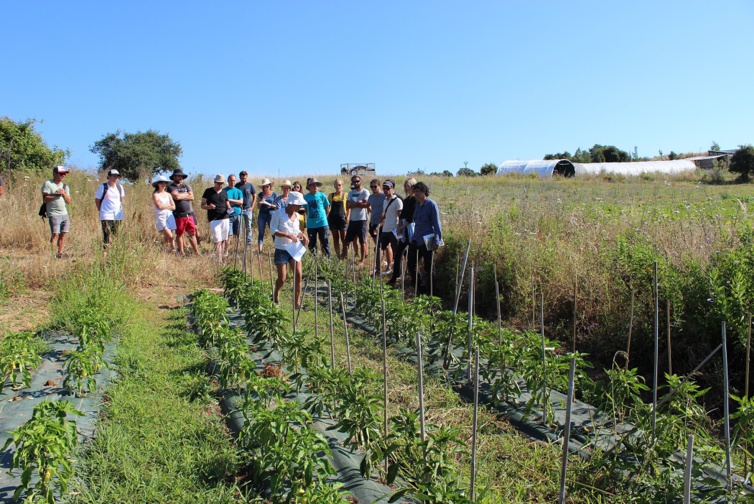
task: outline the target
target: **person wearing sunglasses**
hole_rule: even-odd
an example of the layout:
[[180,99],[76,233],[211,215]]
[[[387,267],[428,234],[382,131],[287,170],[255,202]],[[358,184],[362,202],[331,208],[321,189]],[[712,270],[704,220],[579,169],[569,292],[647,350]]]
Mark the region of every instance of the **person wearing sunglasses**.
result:
[[[346,209],[350,212],[348,226],[346,232],[343,250],[340,258],[345,260],[350,243],[354,241],[354,253],[356,254],[359,248],[361,249],[360,266],[364,266],[367,253],[367,246],[366,242],[368,215],[368,200],[369,194],[367,190],[361,187],[361,176],[355,175],[351,177],[351,190],[348,194],[348,199],[346,203]],[[356,242],[357,238],[360,243],[360,248]]]
[[[374,178],[370,183],[371,193],[368,198],[370,216],[368,232],[376,246],[379,237],[379,229],[382,216],[382,211],[386,197],[381,188],[380,180]],[[379,274],[383,268],[379,262],[375,262],[375,268],[372,274]],[[376,256],[375,261],[377,260]]]

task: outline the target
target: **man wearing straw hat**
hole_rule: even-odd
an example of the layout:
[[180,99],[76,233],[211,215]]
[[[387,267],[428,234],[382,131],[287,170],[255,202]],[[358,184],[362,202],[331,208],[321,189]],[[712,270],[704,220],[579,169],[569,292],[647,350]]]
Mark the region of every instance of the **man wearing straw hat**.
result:
[[303,196],[306,202],[307,218],[307,231],[309,242],[309,248],[312,253],[316,253],[317,239],[320,239],[322,252],[326,256],[330,257],[329,236],[329,227],[327,219],[330,209],[330,202],[324,193],[319,192],[319,188],[323,184],[314,178],[307,179],[307,188],[309,193]]
[[307,203],[301,193],[293,191],[289,193],[286,205],[273,212],[270,228],[274,238],[275,250],[274,259],[277,269],[277,278],[274,293],[274,302],[279,304],[279,293],[286,279],[287,265],[291,264],[295,285],[295,308],[300,307],[302,287],[302,266],[301,261],[294,258],[286,248],[299,241],[305,246],[310,242],[307,237],[300,229],[300,221],[298,215],[298,210]]
[[227,241],[229,229],[229,216],[232,211],[230,203],[226,192],[222,190],[226,182],[225,178],[222,174],[218,174],[214,179],[214,186],[206,189],[202,195],[201,208],[207,211],[208,218],[210,225],[210,229],[217,255],[217,260],[219,264],[223,264],[223,243]]

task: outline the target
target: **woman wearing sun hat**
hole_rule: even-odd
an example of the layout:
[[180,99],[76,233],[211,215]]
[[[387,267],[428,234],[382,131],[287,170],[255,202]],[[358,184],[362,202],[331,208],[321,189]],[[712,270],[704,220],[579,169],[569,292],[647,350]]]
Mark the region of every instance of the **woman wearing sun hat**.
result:
[[282,193],[275,198],[276,209],[285,208],[287,204],[293,185],[290,180],[286,180],[280,184]]
[[272,190],[272,182],[267,178],[263,178],[261,185],[262,191],[258,194],[257,203],[257,208],[259,209],[258,218],[258,248],[259,252],[262,252],[263,246],[263,241],[265,233],[265,227],[269,227],[272,217],[272,213],[276,207],[276,200],[278,195]]
[[309,248],[312,253],[316,252],[317,239],[320,239],[322,252],[326,256],[330,257],[329,236],[329,228],[327,219],[330,209],[330,204],[324,193],[319,192],[322,183],[313,178],[307,179],[307,188],[309,192],[303,196],[306,202],[307,220],[307,233],[309,240]]
[[165,175],[159,175],[154,178],[152,185],[155,188],[152,196],[157,230],[164,238],[166,247],[171,251],[175,251],[175,239],[173,232],[176,228],[176,224],[173,212],[175,209],[175,203],[170,193],[166,190],[171,181]]
[[286,279],[287,265],[291,266],[295,284],[295,307],[299,308],[301,303],[302,281],[302,266],[300,260],[295,260],[286,248],[294,242],[300,241],[303,245],[307,245],[308,239],[299,226],[298,211],[305,203],[304,197],[296,191],[290,193],[286,207],[281,207],[274,211],[271,223],[271,232],[274,238],[275,248],[274,259],[277,269],[277,277],[273,299],[275,303],[279,303],[279,293]]

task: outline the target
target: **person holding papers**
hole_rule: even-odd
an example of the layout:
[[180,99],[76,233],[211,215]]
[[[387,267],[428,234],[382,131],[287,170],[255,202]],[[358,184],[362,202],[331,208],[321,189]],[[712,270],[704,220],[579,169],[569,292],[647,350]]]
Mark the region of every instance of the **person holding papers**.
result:
[[429,198],[429,189],[423,182],[419,182],[412,187],[416,201],[413,220],[415,227],[409,246],[407,269],[413,279],[417,269],[417,251],[419,259],[423,261],[424,274],[419,283],[419,293],[427,293],[429,289],[428,279],[432,269],[433,253],[439,246],[443,246],[442,233],[439,208],[433,200]]
[[300,230],[298,210],[307,203],[302,194],[292,190],[288,196],[287,206],[273,211],[270,228],[274,238],[275,250],[274,259],[277,269],[277,278],[274,293],[274,302],[279,305],[279,293],[286,279],[287,265],[291,264],[293,271],[295,286],[295,307],[299,308],[301,304],[302,280],[302,268],[301,259],[306,250],[306,246],[309,241],[305,233]]

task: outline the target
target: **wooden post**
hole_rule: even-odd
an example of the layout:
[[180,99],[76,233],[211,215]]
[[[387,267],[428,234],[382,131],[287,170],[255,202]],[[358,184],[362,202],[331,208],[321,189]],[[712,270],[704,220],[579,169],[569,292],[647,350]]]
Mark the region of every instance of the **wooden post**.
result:
[[434,265],[434,250],[433,250],[431,251],[430,252],[430,296],[433,296],[433,287]]
[[[420,421],[420,432],[422,443],[426,441],[424,405],[423,367],[421,334],[418,332],[416,333],[417,351],[418,383],[419,387],[419,399]],[[426,446],[424,446],[424,458],[426,463]]]
[[343,295],[341,292],[340,297],[342,307],[344,326],[346,343],[348,367],[349,375],[352,375],[352,365],[350,349],[350,343],[348,330],[347,315]]
[[570,366],[566,407],[566,416],[564,428],[563,449],[562,454],[561,473],[559,499],[559,504],[565,504],[566,484],[567,467],[569,451],[568,449],[570,441],[571,429],[571,416],[574,392],[575,370],[575,359],[573,356],[570,361]]
[[657,260],[654,263],[654,349],[653,372],[653,402],[651,423],[652,441],[656,440],[656,425],[657,403],[658,378],[659,350],[659,318],[658,295],[658,287]]
[[405,301],[405,278],[407,271],[407,260],[406,262],[407,249],[404,249],[401,253],[401,264],[402,268],[401,283],[401,287],[402,301]]
[[331,349],[331,366],[334,370],[335,366],[335,349],[334,336],[333,317],[332,298],[331,281],[332,280],[328,279],[328,298],[329,320],[330,337]]
[[748,322],[748,335],[746,356],[745,375],[745,397],[749,398],[749,391],[750,359],[751,344],[752,334],[752,315],[749,315]]
[[691,479],[693,467],[693,458],[694,438],[694,434],[689,434],[688,438],[684,476],[684,483],[683,504],[691,504]]
[[722,321],[722,345],[723,367],[723,375],[724,401],[723,405],[724,409],[724,423],[725,445],[726,480],[726,488],[732,489],[732,482],[731,477],[732,473],[731,460],[730,431],[729,398],[729,385],[728,362],[727,354],[726,331],[726,324]]
[[[388,376],[387,353],[387,348],[386,311],[384,297],[381,301],[382,313],[383,341],[383,387],[384,401],[383,424],[383,439],[387,439],[389,432],[388,399],[389,401],[388,388]],[[389,467],[388,457],[385,458],[385,474],[387,474]]]
[[271,293],[274,297],[274,291],[275,283],[273,280],[273,275],[272,258],[272,254],[269,254],[268,257],[269,272],[269,276],[271,287]]
[[414,272],[415,280],[415,286],[414,297],[418,296],[419,271],[419,253],[418,246],[416,252],[415,268]]
[[476,348],[475,357],[474,397],[473,421],[472,430],[472,442],[471,465],[470,499],[473,503],[475,500],[476,464],[478,427],[479,385],[479,348]]
[[292,273],[292,305],[291,303],[292,311],[292,321],[293,333],[295,334],[297,326],[296,311],[296,284],[295,263]]

